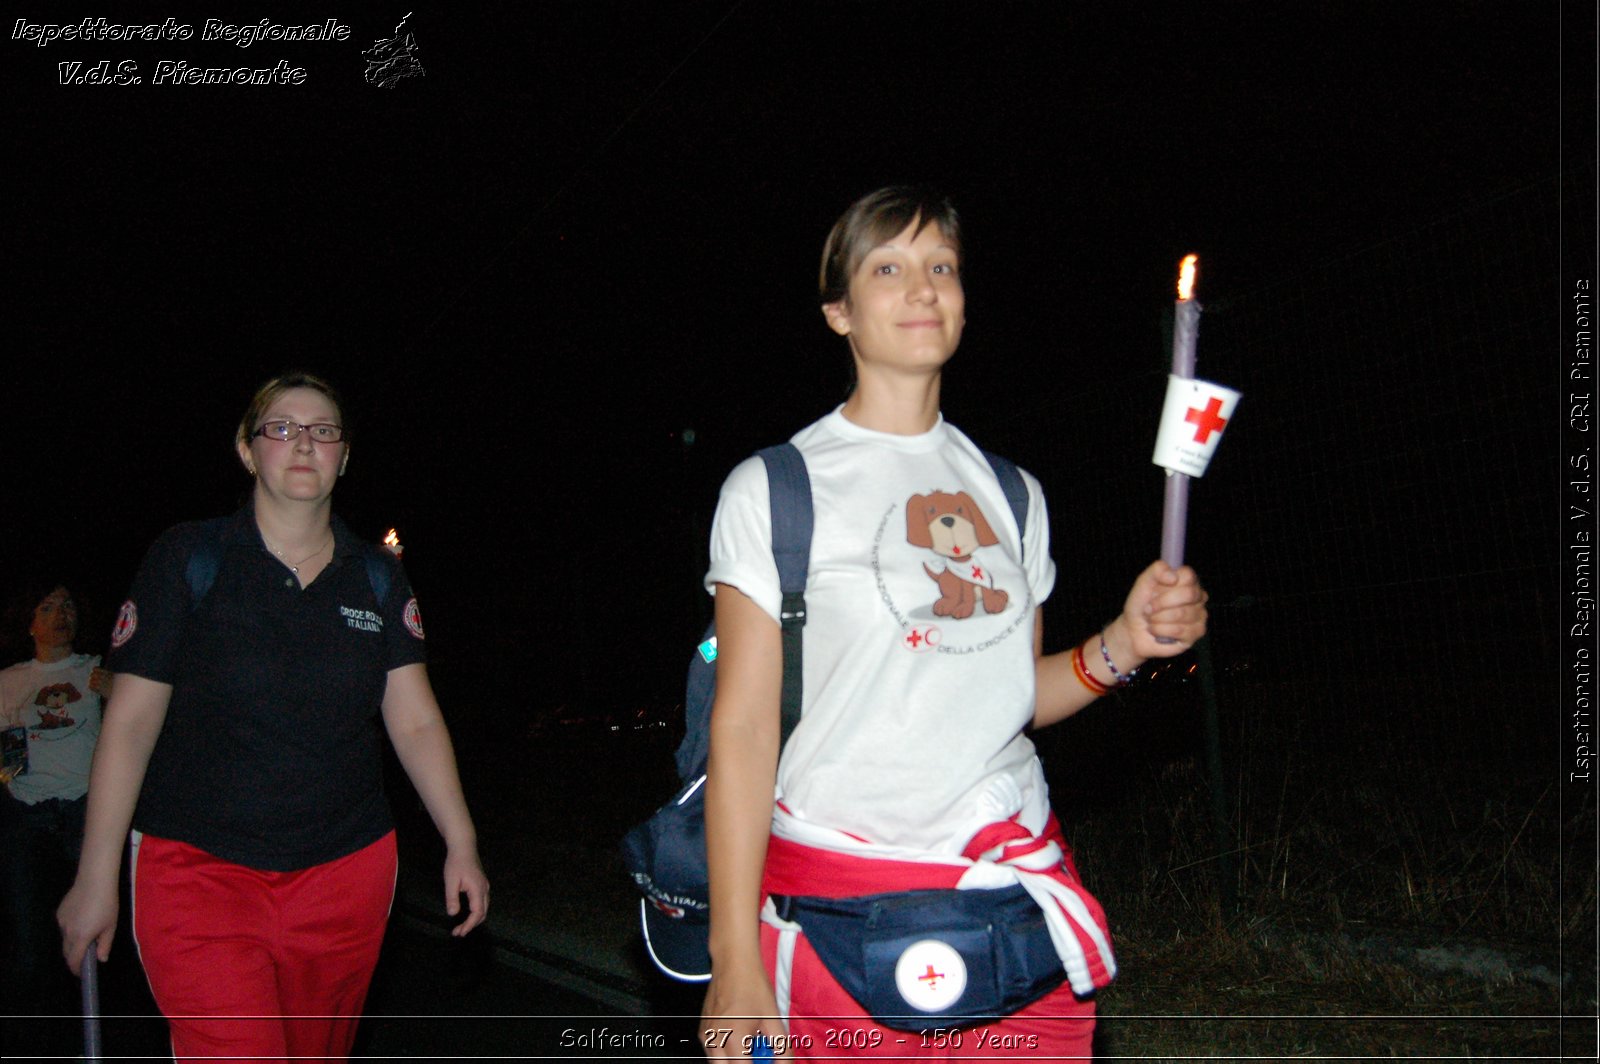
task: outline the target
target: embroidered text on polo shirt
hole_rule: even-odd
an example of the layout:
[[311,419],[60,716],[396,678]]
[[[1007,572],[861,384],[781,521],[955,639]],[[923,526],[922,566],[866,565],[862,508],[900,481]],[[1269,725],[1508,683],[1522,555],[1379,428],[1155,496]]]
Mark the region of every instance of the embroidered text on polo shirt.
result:
[[372,611],[352,609],[344,606],[339,606],[340,614],[344,617],[347,627],[359,630],[373,632],[382,632],[383,618]]

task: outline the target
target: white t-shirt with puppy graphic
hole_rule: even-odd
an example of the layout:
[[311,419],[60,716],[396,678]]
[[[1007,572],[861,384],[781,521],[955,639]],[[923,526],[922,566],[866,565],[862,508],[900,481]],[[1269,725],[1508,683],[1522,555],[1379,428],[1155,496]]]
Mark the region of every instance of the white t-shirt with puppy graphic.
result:
[[[945,853],[958,852],[977,829],[1022,807],[1027,828],[1040,831],[1048,805],[1033,745],[1022,733],[1034,713],[1033,618],[1054,584],[1046,507],[1038,481],[1024,472],[1029,499],[1027,530],[1021,531],[987,459],[963,433],[941,420],[924,435],[902,436],[868,430],[847,421],[840,408],[793,437],[810,475],[815,521],[807,590],[802,717],[781,756],[777,788],[786,807],[800,818],[855,834],[876,844]],[[712,532],[708,590],[720,583],[738,588],[777,620],[781,595],[772,551],[766,465],[753,457],[735,468],[724,484]]]
[[0,671],[0,724],[11,759],[25,762],[26,767],[7,784],[13,797],[29,805],[50,799],[77,800],[87,793],[90,764],[102,721],[100,695],[89,688],[90,676],[101,660],[97,655],[73,654],[48,664],[31,658]]

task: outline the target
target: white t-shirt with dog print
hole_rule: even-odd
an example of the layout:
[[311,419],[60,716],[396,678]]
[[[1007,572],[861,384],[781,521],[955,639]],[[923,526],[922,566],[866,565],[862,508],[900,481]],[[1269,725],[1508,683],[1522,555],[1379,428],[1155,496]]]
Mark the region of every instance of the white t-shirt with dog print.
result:
[[[928,433],[900,437],[855,426],[838,409],[793,437],[810,475],[815,519],[807,592],[802,717],[781,756],[778,792],[790,813],[881,845],[941,853],[957,853],[977,829],[1022,809],[1025,827],[1040,832],[1048,805],[1034,747],[1022,731],[1034,715],[1033,618],[1054,584],[1046,507],[1038,481],[1024,472],[1029,497],[1028,529],[1020,530],[988,461],[963,433],[941,420]],[[781,595],[773,557],[766,471],[759,457],[737,466],[724,484],[712,531],[708,590],[720,583],[738,588],[777,620]]]
[[13,798],[30,805],[51,799],[75,800],[86,795],[91,761],[101,726],[101,696],[89,687],[91,673],[102,662],[99,656],[72,654],[49,664],[31,658],[0,671],[0,728],[4,728],[6,745],[22,747],[9,752],[15,757],[26,753],[26,768],[7,784]]

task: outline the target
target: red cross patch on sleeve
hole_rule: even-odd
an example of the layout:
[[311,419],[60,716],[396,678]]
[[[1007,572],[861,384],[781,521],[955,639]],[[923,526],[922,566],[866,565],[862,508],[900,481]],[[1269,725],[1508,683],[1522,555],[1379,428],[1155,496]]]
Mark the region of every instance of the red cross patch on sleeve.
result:
[[408,632],[420,641],[425,639],[424,632],[420,616],[420,610],[416,599],[412,596],[405,605],[403,613],[403,622]]
[[134,601],[130,599],[122,605],[116,619],[111,637],[111,645],[115,648],[123,646],[135,633],[137,626],[137,610]]

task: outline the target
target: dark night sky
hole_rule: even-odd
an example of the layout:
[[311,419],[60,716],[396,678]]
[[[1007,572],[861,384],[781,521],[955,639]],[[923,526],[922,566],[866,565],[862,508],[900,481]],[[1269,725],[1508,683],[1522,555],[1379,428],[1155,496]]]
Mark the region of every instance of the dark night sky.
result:
[[[557,639],[615,639],[619,614],[677,631],[693,611],[697,544],[724,470],[751,448],[785,437],[838,402],[845,380],[845,352],[823,329],[812,298],[817,252],[830,222],[855,195],[889,181],[930,181],[952,190],[970,229],[969,330],[945,389],[949,418],[1044,473],[1065,470],[1086,445],[1067,417],[1076,379],[1161,371],[1160,317],[1180,254],[1201,251],[1204,291],[1257,287],[1302,259],[1560,169],[1557,4],[1269,3],[1122,4],[701,2],[697,3],[315,4],[7,5],[14,20],[255,18],[293,24],[337,17],[353,28],[347,43],[4,43],[10,190],[4,234],[8,416],[0,440],[11,502],[0,545],[11,572],[64,564],[103,598],[119,598],[146,543],[168,523],[229,510],[246,487],[228,446],[233,424],[255,384],[287,366],[325,371],[348,393],[356,445],[338,505],[363,533],[397,524],[440,643],[476,639],[485,622]],[[209,66],[303,65],[301,87],[157,86],[148,81],[162,58]],[[360,52],[409,11],[426,74],[383,91],[363,82]],[[58,86],[57,62],[135,59],[145,84]],[[1149,452],[1145,436],[1096,442],[1118,452]],[[677,432],[692,425],[700,442],[686,452]]]

